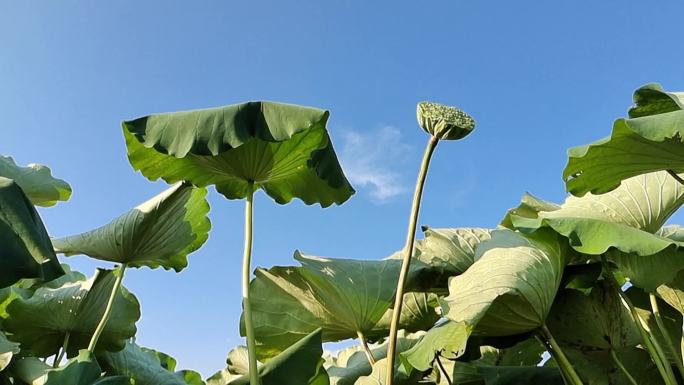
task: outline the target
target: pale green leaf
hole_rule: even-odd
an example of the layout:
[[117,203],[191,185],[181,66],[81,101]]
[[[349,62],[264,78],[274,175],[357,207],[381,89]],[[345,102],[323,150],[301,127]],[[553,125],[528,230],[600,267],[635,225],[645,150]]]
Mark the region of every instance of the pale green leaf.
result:
[[80,350],[79,355],[68,361],[66,365],[59,368],[49,370],[47,376],[47,380],[44,385],[91,385],[101,377],[101,370],[96,360],[88,350]]
[[134,267],[147,266],[152,268],[161,267],[180,271],[187,266],[187,255],[196,250],[207,240],[211,225],[207,216],[209,206],[205,198],[207,190],[179,183],[117,218],[108,224],[86,233],[58,239],[52,241],[56,251],[68,255],[84,254],[97,259],[125,264]]
[[4,177],[9,179],[13,179],[21,188],[32,203],[39,206],[52,206],[59,201],[65,201],[69,199],[71,195],[71,187],[63,180],[52,177],[50,169],[46,166],[35,164],[30,164],[25,167],[18,166],[11,157],[0,155],[0,177]]
[[[367,260],[335,259],[307,256],[297,252],[294,258],[301,263],[302,267],[274,267],[270,269],[256,269],[256,277],[250,284],[253,318],[256,337],[261,344],[259,351],[263,357],[272,356],[318,328],[322,328],[323,341],[337,341],[350,338],[357,338],[358,333],[370,333],[392,305],[396,290],[396,282],[402,261],[391,259],[377,261]],[[409,276],[409,288],[414,280],[420,281],[421,275],[430,270],[423,263],[413,263]]]
[[565,249],[555,233],[548,231],[539,231],[531,235],[526,235],[506,229],[494,231],[491,240],[480,244],[477,250],[474,264],[464,273],[451,279],[449,285],[450,295],[443,300],[444,316],[457,322],[463,322],[467,324],[468,329],[484,335],[502,336],[518,334],[534,330],[542,325],[550,309],[561,280],[563,269],[566,263],[566,254]]
[[615,121],[611,136],[590,144],[573,148],[568,151],[569,159],[563,175],[569,192],[580,197],[588,192],[600,194],[613,190],[624,180],[641,174],[664,170],[672,170],[679,173],[684,172],[684,105],[682,93],[665,93],[658,85],[648,85],[636,91],[635,98],[637,106],[630,111],[631,119],[619,119]]
[[424,372],[432,368],[436,356],[444,357],[444,359],[454,360],[459,357],[465,352],[466,344],[471,332],[468,326],[465,322],[459,322],[447,321],[431,329],[423,336],[419,342],[410,349],[400,354],[400,358],[404,368],[409,374],[415,369],[420,372]]

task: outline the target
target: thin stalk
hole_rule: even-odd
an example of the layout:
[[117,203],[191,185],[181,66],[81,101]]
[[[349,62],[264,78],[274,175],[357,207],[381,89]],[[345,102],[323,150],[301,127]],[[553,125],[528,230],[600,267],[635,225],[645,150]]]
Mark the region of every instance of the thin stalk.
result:
[[664,323],[660,314],[659,307],[657,301],[657,297],[653,293],[649,293],[649,297],[651,306],[657,325],[664,340],[670,352],[675,359],[678,370],[682,378],[684,378],[684,363],[678,359],[679,355],[665,327]]
[[403,303],[404,288],[407,278],[411,260],[420,205],[423,190],[431,157],[437,145],[439,140],[433,136],[428,141],[416,183],[405,246],[403,252],[403,259],[398,282],[390,327],[389,342],[387,356],[386,385],[392,385],[394,378],[394,362],[396,355],[396,347],[399,321]]
[[56,354],[55,359],[53,363],[53,368],[57,368],[61,362],[65,354],[66,354],[70,336],[70,332],[66,332],[65,335],[62,345],[58,351],[58,354]]
[[250,299],[249,288],[251,273],[252,239],[253,221],[253,200],[254,192],[253,183],[249,187],[250,191],[246,199],[245,212],[245,217],[244,250],[242,272],[242,299],[244,314],[244,318],[248,352],[250,385],[260,385],[260,381],[257,368],[256,349],[256,345]]
[[371,366],[375,364],[376,362],[375,358],[374,358],[365,338],[365,337],[361,331],[357,331],[358,338],[361,345]]
[[564,379],[568,385],[583,385],[582,380],[576,372],[564,353],[550,332],[546,325],[542,325],[539,329],[539,333],[547,342],[550,349],[550,354],[553,356],[561,371],[565,373]]
[[91,338],[90,342],[88,346],[88,350],[93,353],[100,337],[110,317],[113,307],[114,302],[119,290],[120,289],[126,267],[127,265],[123,264],[119,267],[118,272],[115,272],[116,277],[109,299],[102,317],[96,329]]
[[657,342],[650,333],[648,326],[640,316],[636,310],[628,296],[622,290],[614,277],[607,264],[605,256],[602,256],[602,261],[604,268],[604,278],[619,295],[623,304],[630,312],[633,321],[642,338],[642,340],[650,356],[655,363],[662,378],[666,385],[676,385],[677,383],[670,365],[667,361],[662,350]]
[[610,351],[611,356],[614,362],[622,372],[632,385],[639,385],[637,382],[625,367],[615,352],[615,350],[611,348]]
[[[550,355],[552,350],[552,349],[548,342],[546,341],[541,332],[536,332],[538,333],[534,333],[534,336],[541,344],[546,350]],[[571,382],[568,378],[567,374],[559,367],[559,371],[564,384],[570,384]]]
[[440,359],[440,354],[438,353],[435,358],[435,359],[442,374],[446,380],[448,385],[452,385],[453,383],[451,379],[443,365]]
[[667,172],[675,179],[681,184],[684,185],[684,179],[681,178],[677,173],[672,170],[668,169]]

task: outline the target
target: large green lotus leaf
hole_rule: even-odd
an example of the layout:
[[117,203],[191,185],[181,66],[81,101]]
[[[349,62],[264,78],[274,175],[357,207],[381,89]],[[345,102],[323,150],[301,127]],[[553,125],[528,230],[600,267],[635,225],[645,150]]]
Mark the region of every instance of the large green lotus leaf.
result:
[[664,171],[637,176],[624,181],[620,187],[606,194],[598,195],[589,194],[581,198],[569,197],[559,209],[539,212],[535,215],[519,216],[509,213],[511,222],[521,231],[530,232],[542,227],[548,226],[567,238],[574,249],[581,253],[589,255],[605,255],[620,267],[620,271],[636,285],[652,291],[661,284],[671,281],[676,273],[684,267],[684,252],[681,231],[675,228],[660,229],[665,222],[684,202],[684,187]]
[[539,367],[534,366],[528,367],[498,367],[482,366],[477,368],[482,375],[485,385],[524,385],[533,384],[560,385],[565,384],[559,370],[551,368]]
[[561,206],[555,203],[543,200],[528,193],[525,193],[521,199],[519,206],[508,210],[506,215],[500,225],[510,229],[515,229],[515,226],[513,222],[514,218],[519,218],[536,219],[539,217],[539,213],[559,210]]
[[[116,278],[115,271],[100,269],[93,278],[67,283],[58,288],[39,288],[28,299],[18,295],[6,308],[7,318],[2,325],[11,335],[11,339],[20,343],[23,350],[40,357],[46,357],[54,354],[63,344],[66,333],[69,333],[68,355],[72,356],[87,346],[103,314]],[[134,336],[136,331],[135,323],[140,317],[140,307],[136,298],[122,286],[114,301],[112,313],[104,329],[97,345],[97,349],[117,351],[123,348],[126,340]]]
[[[258,369],[260,380],[262,385],[325,385],[329,383],[327,373],[323,367],[322,350],[322,331],[319,329],[301,339],[281,353],[259,367]],[[230,382],[230,385],[245,385],[249,384],[249,375],[244,375]]]
[[[642,341],[628,310],[624,307],[618,294],[600,280],[587,296],[578,290],[566,289],[559,292],[546,322],[552,334],[561,346],[582,379],[586,384],[630,384],[611,356],[612,349],[634,377],[646,382],[649,376],[659,377],[656,369],[646,352],[637,347]],[[648,309],[648,298],[641,292],[641,296],[630,295],[639,313],[648,323],[657,338],[663,343],[662,338]],[[660,309],[667,312],[668,326],[673,327],[672,314],[663,302]],[[679,325],[681,337],[681,320]],[[640,365],[638,359],[644,360]]]
[[51,280],[63,274],[62,269],[53,250],[46,230],[39,215],[20,187],[11,179],[0,177],[0,272],[0,288],[11,285],[23,278],[38,278],[42,280]]
[[[403,304],[399,322],[400,328],[410,333],[429,329],[439,320],[440,316],[436,309],[439,305],[437,295],[432,293],[422,293],[410,292],[403,295]],[[367,333],[367,337],[374,339],[387,337],[389,332],[393,309],[388,309],[371,331]]]
[[662,331],[659,327],[655,318],[648,294],[639,288],[633,286],[625,291],[641,318],[646,322],[651,334],[658,340],[666,355],[673,365],[676,361],[682,362],[682,353],[678,342],[682,341],[682,326],[683,322],[681,314],[675,309],[670,306],[663,300],[658,298],[656,299],[661,319],[667,335],[667,339],[673,343],[674,352],[668,348],[667,340],[665,338]]
[[684,92],[665,92],[659,84],[655,83],[650,83],[636,90],[634,94],[635,106],[629,109],[629,118],[635,118],[671,112],[684,109]]
[[296,197],[308,204],[318,203],[324,207],[345,202],[354,192],[339,164],[326,129],[329,112],[313,108],[268,102],[250,102],[209,109],[152,115],[123,123],[129,159],[133,167],[151,180],[161,178],[170,183],[186,180],[198,186],[215,185],[218,192],[231,200],[247,197],[252,182],[256,188],[261,188],[278,203],[284,204]]
[[632,320],[630,313],[623,305],[617,293],[600,281],[587,296],[581,291],[570,289],[560,290],[546,322],[551,333],[562,347],[568,347],[583,351],[589,351],[617,349],[636,346],[640,343],[641,338]]
[[207,216],[209,205],[205,198],[207,189],[194,187],[188,184],[179,183],[101,227],[85,233],[58,239],[52,241],[56,251],[68,255],[84,254],[97,259],[120,263],[135,267],[145,266],[155,268],[160,266],[166,269],[173,269],[178,272],[187,266],[187,255],[196,250],[207,240],[211,224]]
[[436,355],[452,360],[461,356],[465,351],[467,342],[471,331],[465,322],[459,322],[447,321],[430,329],[421,339],[419,342],[410,349],[400,354],[400,358],[403,366],[409,374],[415,369],[420,372],[424,372],[432,368]]
[[[337,341],[357,337],[358,333],[370,333],[392,305],[396,290],[396,282],[402,262],[394,259],[373,260],[333,259],[309,256],[296,252],[295,259],[301,263],[302,267],[274,267],[270,269],[256,269],[256,277],[250,285],[252,308],[256,339],[261,345],[258,350],[262,357],[272,356],[318,328],[322,328],[323,341]],[[413,263],[407,286],[412,287],[414,281],[420,281],[423,274],[430,271],[423,263]]]
[[0,333],[0,372],[4,370],[10,362],[13,356],[20,351],[18,343],[15,343],[8,340],[5,335],[1,330]]
[[[571,196],[557,209],[539,211],[536,216],[518,215],[511,215],[511,221],[516,228],[532,228],[541,226],[546,223],[567,237],[571,230],[576,230],[575,238],[581,241],[583,233],[578,225],[573,224],[572,219],[581,220],[606,222],[613,224],[626,226],[619,228],[625,231],[630,231],[629,227],[651,233],[657,232],[669,218],[684,202],[684,187],[665,171],[646,174],[631,178],[623,182],[620,187],[606,194],[597,195],[591,194],[579,198]],[[604,231],[618,232],[607,227]],[[587,251],[593,251],[593,247]]]
[[[476,228],[433,228],[423,227],[425,238],[417,242],[413,257],[429,265],[439,273],[440,283],[433,285],[437,288],[446,289],[448,278],[462,273],[468,269],[474,262],[475,249],[478,244],[491,238],[492,229]],[[401,253],[396,254],[401,257]]]
[[[620,369],[616,367],[615,361],[607,350],[579,350],[571,348],[563,348],[564,352],[585,385],[633,385]],[[631,376],[635,379],[637,384],[659,385],[663,384],[662,378],[647,351],[640,348],[631,347],[615,350],[615,354],[623,365],[628,369]],[[545,364],[549,366],[556,363],[551,359]]]
[[25,357],[14,360],[7,370],[18,384],[39,385],[44,385],[47,380],[48,373],[51,369],[51,367],[36,357]]
[[684,172],[684,105],[684,94],[663,92],[659,85],[648,85],[635,92],[635,101],[638,105],[630,110],[630,119],[619,119],[615,121],[611,136],[590,144],[573,148],[568,151],[569,159],[563,175],[570,193],[581,196],[588,192],[600,194],[610,191],[618,186],[625,179],[642,174],[662,170],[672,170],[676,172]]
[[65,366],[48,371],[47,380],[44,385],[91,385],[101,377],[101,370],[96,360],[88,350],[81,350],[78,355],[70,360]]
[[201,380],[196,372],[188,371],[174,372],[175,368],[175,360],[164,354],[150,349],[144,349],[132,342],[127,341],[123,349],[116,352],[99,352],[98,359],[104,370],[107,375],[111,375],[126,376],[132,379],[134,384],[139,385],[202,385]]
[[[334,360],[333,364],[326,366],[326,369],[329,375],[331,385],[354,385],[360,377],[371,375],[373,368],[366,355],[357,344],[340,352]],[[409,349],[417,343],[419,335],[401,335],[397,340],[397,351],[402,352]],[[387,354],[387,342],[380,345],[371,345],[371,353],[376,361],[380,361],[386,358]],[[398,359],[395,363],[396,368],[395,372],[402,372],[397,377],[406,377],[406,372],[400,367]]]
[[565,248],[556,233],[546,230],[539,231],[528,235],[506,229],[493,231],[491,240],[483,243],[478,246],[474,264],[464,273],[451,279],[449,283],[450,295],[443,300],[443,307],[445,316],[457,322],[466,322],[468,329],[482,335],[501,336],[520,334],[536,329],[542,325],[550,309],[561,280],[567,257]]
[[19,185],[31,202],[35,205],[47,207],[55,205],[59,201],[65,201],[69,199],[72,191],[68,183],[60,179],[52,177],[50,169],[46,166],[35,164],[30,164],[25,167],[18,166],[15,162],[12,157],[0,155],[0,177],[12,179]]
[[666,301],[669,305],[684,315],[684,271],[680,271],[671,282],[665,285],[662,285],[656,289],[659,297]]

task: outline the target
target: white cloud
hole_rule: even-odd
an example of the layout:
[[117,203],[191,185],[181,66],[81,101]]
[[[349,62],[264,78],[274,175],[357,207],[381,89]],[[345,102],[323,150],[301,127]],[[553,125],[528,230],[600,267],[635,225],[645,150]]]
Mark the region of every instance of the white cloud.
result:
[[378,129],[365,133],[349,130],[344,131],[341,138],[342,146],[339,157],[345,173],[355,187],[368,190],[371,197],[378,202],[384,202],[407,191],[402,175],[399,171],[404,164],[411,147],[401,141],[401,132],[393,127],[385,126]]

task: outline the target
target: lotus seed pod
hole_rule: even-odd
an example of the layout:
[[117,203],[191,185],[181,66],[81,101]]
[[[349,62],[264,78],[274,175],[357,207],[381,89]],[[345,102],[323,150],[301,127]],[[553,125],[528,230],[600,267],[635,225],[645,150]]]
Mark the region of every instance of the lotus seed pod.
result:
[[430,102],[422,102],[417,105],[417,118],[418,122],[423,129],[430,134],[441,140],[458,140],[468,135],[475,127],[475,120],[470,116],[457,108],[441,104]]

